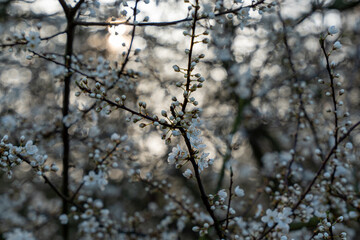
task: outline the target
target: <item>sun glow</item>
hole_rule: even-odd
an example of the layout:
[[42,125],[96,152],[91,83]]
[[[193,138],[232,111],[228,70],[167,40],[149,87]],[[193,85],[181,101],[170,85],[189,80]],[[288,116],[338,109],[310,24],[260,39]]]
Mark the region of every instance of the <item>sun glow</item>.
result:
[[[118,51],[123,50],[125,49],[130,37],[129,38],[129,33],[131,29],[130,27],[124,24],[119,24],[121,25],[107,27],[109,28],[108,29],[109,34],[107,39],[107,43],[111,51]],[[113,21],[109,21],[112,23],[120,23],[125,22],[122,20],[117,20]]]

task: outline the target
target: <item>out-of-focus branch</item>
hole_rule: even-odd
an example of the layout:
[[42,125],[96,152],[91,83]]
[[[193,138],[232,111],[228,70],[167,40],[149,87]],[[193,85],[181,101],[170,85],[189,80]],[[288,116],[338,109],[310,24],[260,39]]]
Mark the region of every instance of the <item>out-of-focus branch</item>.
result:
[[[0,44],[0,47],[12,47],[20,45],[25,45],[29,42],[26,40],[18,40],[18,41],[10,43]],[[39,39],[42,41],[46,41],[58,36],[66,33],[66,31],[61,31],[47,37],[41,38]]]
[[296,130],[293,144],[292,149],[293,151],[292,158],[288,165],[286,174],[284,179],[286,187],[288,186],[288,182],[292,171],[291,167],[295,160],[296,154],[296,150],[298,141],[301,119],[301,112],[303,112],[305,118],[308,122],[314,138],[316,145],[323,155],[319,142],[317,133],[312,121],[311,120],[308,115],[304,105],[303,96],[302,90],[300,89],[300,85],[297,72],[293,60],[292,51],[290,47],[288,42],[287,27],[285,22],[281,14],[279,8],[278,16],[282,24],[283,30],[283,41],[286,50],[287,56],[292,74],[292,77],[297,85],[297,93],[299,97],[299,103],[300,103],[297,114],[297,119]]
[[[135,25],[140,27],[149,26],[158,26],[158,27],[175,25],[180,23],[192,21],[194,19],[192,17],[188,17],[181,19],[172,21],[164,22],[151,22],[131,23],[127,21],[121,22],[114,23],[116,22],[90,22],[76,21],[75,23],[76,25],[87,26],[112,26],[125,25],[129,25],[133,26]],[[239,11],[244,8],[252,8],[257,6],[260,5],[266,1],[264,0],[260,0],[253,4],[223,11],[215,14],[215,18],[216,17],[224,15],[231,13],[235,14]],[[200,16],[202,17],[198,17],[198,20],[206,19],[209,17],[205,16]]]
[[[358,121],[358,122],[348,129],[347,133],[345,134],[341,137],[339,139],[328,153],[322,164],[319,168],[316,174],[305,190],[301,195],[299,199],[295,205],[291,208],[294,216],[294,212],[299,206],[306,196],[310,191],[321,174],[333,154],[334,154],[337,147],[341,142],[347,138],[354,129],[360,125],[360,121]],[[257,240],[261,240],[277,226],[277,223],[270,228],[261,235]]]
[[[44,59],[48,61],[56,64],[62,66],[67,67],[67,65],[63,63],[57,61],[53,59],[38,53],[34,51],[29,51],[40,58]],[[83,72],[79,70],[72,67],[67,68],[87,78],[95,81],[96,82],[102,84],[100,85],[104,85],[104,83],[103,83],[94,77],[89,75],[89,74]]]
[[326,68],[330,79],[330,83],[333,106],[334,110],[333,109],[334,117],[334,131],[335,143],[337,142],[338,134],[338,119],[337,110],[336,95],[334,83],[334,76],[332,72],[329,60],[329,56],[325,48],[325,39],[321,38],[319,41],[326,60]]
[[[159,121],[153,118],[148,115],[146,115],[131,109],[121,104],[119,104],[104,97],[103,96],[101,100],[107,103],[111,106],[122,109],[129,112],[134,115],[140,116],[140,117],[151,121],[152,122],[157,122]],[[159,122],[159,124],[173,129],[176,128],[180,128],[177,126],[173,126],[167,123],[163,123]],[[90,93],[92,92],[88,89],[80,86],[81,85],[77,83],[78,87],[85,92]]]
[[[132,33],[131,35],[131,39],[128,51],[127,52],[124,62],[122,64],[120,71],[118,73],[118,77],[120,77],[123,73],[126,66],[129,60],[129,58],[133,43],[135,36],[136,25],[133,25]],[[136,21],[137,13],[137,8],[139,0],[136,0],[135,3],[135,5],[133,11],[133,19],[134,23]]]
[[229,193],[229,197],[227,209],[226,218],[226,222],[225,229],[228,229],[229,222],[229,218],[231,205],[231,201],[233,196],[232,195],[233,178],[233,171],[231,166],[230,168],[230,178]]

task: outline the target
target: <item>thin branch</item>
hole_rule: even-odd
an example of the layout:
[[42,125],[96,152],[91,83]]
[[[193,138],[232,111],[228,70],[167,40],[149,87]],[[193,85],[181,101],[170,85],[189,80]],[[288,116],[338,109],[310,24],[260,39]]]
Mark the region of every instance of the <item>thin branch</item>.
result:
[[193,50],[196,34],[196,25],[198,18],[197,18],[199,7],[199,5],[198,0],[196,2],[195,11],[193,19],[192,29],[191,38],[190,47],[188,55],[187,77],[186,84],[186,90],[188,94],[186,97],[184,94],[184,100],[182,106],[182,110],[185,114],[186,107],[188,102],[188,98],[190,93],[189,90],[190,90],[191,74],[192,70],[193,70],[191,65],[192,63],[192,56]]
[[[82,207],[73,201],[73,199],[70,199],[63,194],[50,180],[47,176],[43,174],[41,176],[44,180],[46,184],[48,184],[53,191],[63,200],[66,201],[71,204],[79,208],[79,209],[83,209]],[[24,155],[19,154],[15,155],[20,158],[20,159],[28,164],[34,169],[37,168],[32,166],[30,160],[23,156]]]
[[[76,21],[75,23],[76,25],[87,26],[110,26],[127,25],[143,27],[148,26],[154,26],[158,27],[175,25],[180,23],[192,21],[194,19],[191,17],[187,17],[182,19],[172,21],[164,22],[147,22],[135,23],[131,23],[127,21],[121,22],[90,22]],[[265,2],[265,0],[261,0],[257,2],[250,5],[240,7],[220,12],[215,14],[215,17],[217,17],[231,13],[235,14],[239,11],[244,8],[253,8]],[[197,19],[199,20],[208,19],[208,17],[206,16],[202,16]]]
[[346,139],[355,128],[360,125],[360,121],[359,121],[350,128],[347,133],[342,136],[335,144],[330,151],[320,167],[317,172],[317,173],[311,182],[308,186],[306,190],[301,196],[299,200],[292,209],[295,210],[300,204],[305,197],[309,192],[317,179],[320,175],[321,173],[324,169],[331,156],[334,154],[337,147],[344,139]]
[[[102,161],[99,161],[99,165],[103,164],[116,150],[118,146],[119,146],[121,142],[117,142],[113,148],[100,160]],[[77,195],[80,191],[82,187],[83,187],[85,182],[83,181],[82,181],[78,188],[76,190],[71,198],[71,200],[75,199]]]
[[49,40],[53,38],[66,33],[66,31],[63,31],[56,33],[47,37],[41,38],[39,39],[42,40]]
[[81,183],[76,190],[70,199],[72,202],[74,200],[80,191],[84,184],[84,182],[81,182]]
[[303,96],[302,90],[300,89],[298,75],[294,64],[292,55],[292,51],[288,43],[287,28],[286,24],[283,18],[279,8],[278,16],[282,24],[283,30],[283,40],[286,50],[287,56],[292,74],[294,80],[297,85],[297,93],[299,97],[299,102],[300,104],[298,109],[297,118],[296,130],[293,144],[292,149],[294,152],[290,161],[287,167],[287,170],[284,181],[285,181],[285,186],[288,187],[288,183],[292,170],[291,168],[293,163],[295,162],[296,155],[296,151],[299,135],[301,119],[300,113],[303,112],[306,120],[309,122],[312,133],[314,137],[317,148],[319,148],[322,155],[322,151],[320,147],[316,131],[311,120],[308,115],[304,105]]
[[332,228],[333,230],[333,225],[331,224],[330,228],[329,226],[330,238],[332,240],[334,240],[334,236],[333,232]]
[[[49,185],[54,192],[62,199],[66,201],[77,208],[83,212],[85,212],[85,208],[78,204],[74,201],[76,195],[75,193],[71,199],[70,197],[70,199],[63,195],[58,189],[49,179],[49,178],[44,175],[40,176],[45,180],[45,183]],[[118,228],[118,232],[130,235],[134,234],[140,236],[146,236],[146,234],[133,231],[126,231],[119,229]],[[17,156],[30,165],[30,161],[22,156],[21,155],[17,155]],[[81,186],[84,184],[82,183],[83,184],[79,186],[78,190],[80,190]]]
[[119,146],[121,142],[119,142],[121,141],[117,142],[113,148],[100,160],[102,161],[99,161],[99,165],[103,164],[116,150],[118,146]]
[[204,204],[207,211],[210,215],[214,222],[214,226],[218,236],[221,240],[224,236],[224,235],[220,227],[220,224],[215,215],[212,209],[210,204],[206,193],[201,179],[198,166],[195,159],[195,154],[193,150],[189,139],[187,136],[186,132],[183,128],[179,128],[180,132],[181,132],[184,139],[189,152],[190,157],[190,161],[193,167],[195,174],[195,176],[200,193],[201,198],[203,203]]
[[330,80],[330,82],[331,92],[334,110],[333,109],[334,117],[334,123],[335,127],[334,132],[335,142],[337,142],[338,134],[338,119],[337,110],[336,95],[334,83],[334,75],[332,74],[331,67],[329,61],[329,56],[326,51],[325,46],[325,40],[324,38],[320,38],[319,43],[320,41],[320,45],[325,57],[326,61],[326,67]]
[[51,181],[44,175],[42,175],[42,176],[45,181],[45,183],[47,183],[60,198],[64,200],[69,202],[69,199],[59,191]]
[[[167,123],[162,123],[157,120],[153,118],[148,115],[145,115],[136,111],[133,110],[123,105],[117,103],[110,100],[105,97],[102,97],[101,100],[105,102],[114,107],[122,109],[129,112],[134,115],[140,116],[140,117],[151,121],[152,122],[159,122],[160,125],[174,129],[175,128],[179,128],[179,127],[171,125]],[[92,92],[88,89],[84,87],[80,86],[80,84],[78,83],[76,83],[80,89],[84,91],[85,92],[90,93]]]
[[[24,40],[18,40],[18,41],[10,43],[2,44],[0,44],[0,47],[12,47],[20,45],[25,45],[30,41]],[[40,38],[41,41],[46,41],[58,36],[66,33],[66,31],[61,31],[47,37]]]
[[[72,67],[69,67],[70,70],[79,74],[87,78],[95,81],[96,82],[102,84],[100,85],[104,85],[105,84],[94,77],[90,75]],[[38,53],[33,51],[30,51],[30,52],[39,57],[46,60],[61,66],[66,67],[67,67],[67,65],[63,63],[57,61],[44,55]]]
[[227,210],[226,219],[226,224],[225,229],[228,229],[229,219],[229,215],[231,206],[232,194],[233,178],[233,171],[231,165],[230,167],[230,180],[229,193],[229,197]]
[[179,200],[171,194],[163,189],[156,186],[152,183],[151,182],[141,178],[139,179],[146,184],[151,186],[152,188],[156,189],[161,192],[165,196],[166,195],[181,207],[187,214],[191,219],[195,219],[194,218],[193,212],[184,206],[183,202]]
[[[121,68],[118,74],[118,78],[119,77],[122,75],[125,68],[129,60],[129,58],[133,43],[135,36],[136,25],[133,25],[132,33],[131,35],[131,39],[128,51],[124,61],[122,64]],[[133,20],[135,23],[136,19],[137,13],[137,8],[139,0],[136,0],[135,3],[135,5],[133,11]]]

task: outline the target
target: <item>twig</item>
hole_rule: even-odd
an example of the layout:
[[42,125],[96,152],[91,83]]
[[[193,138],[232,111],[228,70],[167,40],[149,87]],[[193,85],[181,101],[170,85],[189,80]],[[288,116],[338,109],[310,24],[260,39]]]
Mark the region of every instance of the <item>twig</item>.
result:
[[[166,22],[147,22],[135,23],[131,23],[127,21],[119,22],[90,22],[76,21],[75,23],[76,25],[85,26],[110,26],[127,25],[143,27],[148,26],[154,26],[158,27],[175,25],[180,23],[192,21],[194,19],[191,17],[187,17],[179,20],[170,21]],[[257,2],[250,5],[240,7],[233,9],[226,10],[215,14],[215,17],[217,17],[231,13],[235,14],[244,8],[253,8],[265,2],[265,0],[261,0]],[[202,16],[197,19],[199,20],[208,19],[208,17],[206,16]]]
[[188,102],[188,97],[190,88],[191,76],[192,69],[191,65],[192,61],[192,56],[193,50],[196,34],[196,24],[198,19],[197,17],[199,8],[199,4],[198,0],[196,0],[195,12],[193,18],[192,31],[191,38],[190,47],[188,55],[187,77],[186,84],[186,90],[188,94],[186,97],[184,94],[184,98],[182,106],[182,110],[185,114],[186,107]]
[[[19,40],[17,41],[12,43],[0,44],[0,47],[11,47],[19,45],[25,45],[30,41],[24,40]],[[41,38],[39,39],[42,41],[46,41],[51,39],[55,37],[66,33],[66,31],[62,31],[57,33],[56,33],[47,37]]]
[[152,183],[151,182],[141,178],[139,179],[146,184],[151,186],[153,188],[159,190],[162,194],[166,195],[181,207],[187,214],[191,219],[194,219],[194,216],[192,212],[187,208],[183,205],[183,203],[173,196],[168,192],[167,192],[162,188],[157,187]]
[[[116,151],[117,147],[119,146],[121,142],[117,142],[115,145],[99,162],[100,165],[104,163],[111,155],[112,154]],[[81,189],[84,185],[85,182],[83,180],[76,190],[71,198],[72,200],[76,198],[77,194],[79,193]]]
[[[157,120],[153,118],[148,115],[143,115],[145,114],[140,113],[129,108],[124,105],[118,104],[117,103],[110,100],[105,97],[102,97],[101,100],[108,103],[108,104],[117,108],[119,108],[129,112],[134,115],[140,116],[140,117],[151,121],[152,122],[159,122],[160,125],[174,129],[175,128],[179,128],[178,126],[174,126],[167,123],[162,123]],[[80,89],[88,93],[90,93],[92,92],[88,89],[80,86],[80,84],[76,83]]]
[[288,183],[292,170],[291,168],[295,160],[296,156],[296,151],[298,140],[301,120],[301,116],[300,115],[301,111],[304,113],[305,119],[309,122],[312,133],[314,137],[317,148],[319,148],[322,155],[322,150],[321,150],[316,131],[311,120],[308,115],[304,105],[302,90],[299,87],[299,81],[297,76],[297,72],[292,58],[292,51],[288,43],[288,39],[285,21],[283,19],[279,8],[278,15],[280,20],[282,24],[283,30],[283,41],[286,49],[287,55],[287,57],[289,61],[290,68],[292,72],[293,78],[298,86],[297,88],[297,92],[299,97],[299,102],[300,104],[298,109],[297,118],[296,130],[293,143],[292,150],[294,151],[292,155],[292,158],[289,163],[287,167],[287,171],[284,179],[285,183],[285,186],[288,187]]
[[229,219],[229,215],[231,206],[232,194],[233,177],[233,171],[231,165],[230,167],[230,178],[229,195],[228,206],[227,210],[226,219],[226,224],[225,229],[228,229]]
[[[118,77],[120,77],[122,75],[126,65],[127,65],[128,61],[129,61],[129,57],[132,47],[135,36],[136,25],[133,25],[132,33],[131,35],[131,39],[128,51],[124,61],[122,64],[120,71],[118,73]],[[137,8],[139,0],[136,0],[135,3],[135,5],[133,11],[133,20],[135,23],[136,19],[137,13]]]
[[329,61],[329,56],[326,51],[325,46],[325,40],[324,38],[320,38],[319,43],[320,41],[320,45],[325,57],[326,61],[326,67],[330,80],[330,85],[332,93],[331,92],[333,104],[334,109],[333,114],[334,112],[334,121],[335,127],[334,131],[335,143],[337,142],[338,134],[338,118],[337,111],[336,96],[334,82],[334,77],[332,73]]
[[[75,72],[87,78],[95,81],[96,82],[101,83],[99,84],[104,85],[104,83],[96,79],[95,77],[91,76],[90,75],[72,67],[69,67],[67,68],[74,72]],[[45,56],[34,51],[30,51],[30,52],[39,57],[46,60],[54,63],[58,65],[66,67],[66,64],[59,62],[51,58]]]

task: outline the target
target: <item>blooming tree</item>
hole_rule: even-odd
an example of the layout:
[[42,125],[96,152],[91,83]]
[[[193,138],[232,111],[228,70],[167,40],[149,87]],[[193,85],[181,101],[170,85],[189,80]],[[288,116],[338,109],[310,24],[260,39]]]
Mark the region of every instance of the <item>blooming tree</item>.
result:
[[0,133],[1,180],[0,189],[0,239],[23,239],[282,239],[355,239],[359,232],[360,205],[359,136],[360,123],[359,38],[358,2],[337,1],[333,3],[324,1],[208,0],[160,1],[147,0],[119,1],[74,0],[38,1],[4,1],[0,4],[1,16]]

